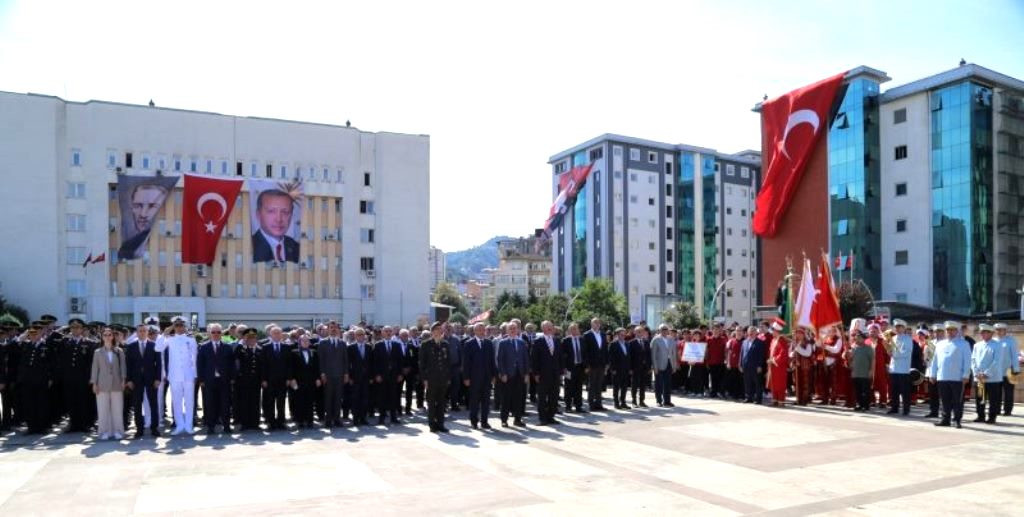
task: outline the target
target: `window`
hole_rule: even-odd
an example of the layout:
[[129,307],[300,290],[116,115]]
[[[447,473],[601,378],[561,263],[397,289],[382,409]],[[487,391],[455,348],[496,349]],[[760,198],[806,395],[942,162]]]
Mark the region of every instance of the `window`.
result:
[[174,261],[175,265],[180,266],[182,263],[182,256],[181,252],[175,252],[174,257]]
[[361,298],[366,299],[375,299],[375,286],[371,284],[369,285],[361,285],[361,291],[360,289]]
[[908,250],[900,250],[895,252],[895,262],[894,260],[895,265],[908,265]]
[[727,207],[726,209],[726,213],[727,215],[731,215],[732,213],[732,209],[731,207]]
[[649,272],[655,272],[655,265],[651,264],[650,266],[649,264]]
[[321,256],[320,259],[320,270],[325,271],[327,270],[328,263],[327,258],[326,256]]
[[81,297],[86,295],[86,284],[84,279],[68,279],[67,282],[67,290],[68,296],[77,297]]
[[364,177],[364,186],[371,186],[370,177],[370,173],[368,172],[364,172],[363,179]]
[[740,172],[741,178],[745,179],[749,179],[750,170],[749,167],[744,166],[740,168]]
[[745,229],[741,229],[741,236],[743,237],[747,237],[747,230]]
[[632,182],[636,182],[637,180],[637,174],[635,173],[630,173],[630,181]]
[[190,159],[189,167],[189,171],[193,173],[197,172],[197,161],[194,157]]
[[228,173],[228,164],[226,160],[221,160],[220,164],[221,174],[223,175],[227,175]]
[[629,199],[630,203],[636,203],[637,201],[637,196],[633,195],[631,195]]
[[648,178],[648,183],[650,184],[654,184],[656,179],[655,176],[651,175],[649,175]]
[[895,293],[895,298],[897,302],[907,302],[907,293]]
[[618,170],[617,170],[613,172],[613,177],[616,179],[620,179],[622,176],[622,172]]
[[653,164],[657,164],[658,162],[658,156],[656,152],[648,152],[647,157],[647,159],[648,163]]
[[589,160],[594,161],[603,158],[603,147],[599,147],[589,151]]
[[322,181],[326,182],[329,181],[330,176],[329,175],[329,168],[325,167],[324,167],[322,171]]
[[837,225],[836,234],[841,236],[844,235],[848,235],[850,230],[849,225],[849,220],[845,219],[841,219],[837,221]]
[[665,195],[669,197],[673,196],[673,186],[670,184],[666,184],[665,189]]
[[667,227],[666,230],[666,240],[672,240],[673,238],[673,230],[671,227]]
[[654,228],[656,227],[656,223],[655,220],[651,219],[649,219],[648,222],[649,228]]
[[280,167],[279,172],[279,177],[283,179],[287,177],[287,166],[282,164]]
[[741,209],[740,211],[740,215],[743,217],[746,217],[746,211],[745,209]]
[[649,250],[655,250],[655,246],[656,246],[654,242],[649,242]]
[[726,251],[726,255],[728,256],[732,256],[732,252],[731,248],[727,248]]
[[895,192],[896,196],[907,196],[907,185],[904,181],[896,184],[895,188]]
[[85,183],[81,182],[67,182],[67,198],[76,199],[81,199],[85,198]]
[[906,122],[906,108],[902,108],[894,111],[893,114],[893,124],[898,124]]
[[674,282],[673,273],[672,271],[666,271],[666,283],[671,284]]
[[70,232],[85,232],[86,216],[81,214],[66,214],[66,229]]
[[265,167],[265,177],[270,178],[273,176],[273,165],[269,163],[267,163]]
[[735,165],[733,164],[726,164],[726,175],[729,176],[735,176]]
[[81,151],[78,149],[72,149],[71,154],[71,166],[81,166]]
[[654,198],[652,197],[653,198],[649,198],[648,202],[649,206],[654,206]]
[[898,219],[896,222],[896,231],[897,233],[901,233],[906,232],[907,222],[905,219]]
[[243,174],[243,166],[242,162],[238,161],[240,162],[236,162],[236,173],[235,171],[236,176],[242,176]]
[[732,234],[732,228],[728,228],[727,226],[726,231],[726,235],[731,236]]
[[640,161],[640,159],[641,153],[639,149],[631,148],[630,151],[630,160],[633,161]]
[[374,257],[360,257],[360,271],[374,271]]
[[554,171],[557,174],[565,172],[567,169],[567,163],[566,161],[562,161],[560,162],[555,164]]
[[638,218],[630,218],[630,223],[631,227],[637,227],[638,225]]
[[672,218],[673,216],[673,208],[670,204],[665,207],[666,215],[665,213],[666,218]]
[[174,171],[179,172],[181,171],[181,161],[180,157],[174,155],[173,159],[173,163]]
[[107,168],[112,169],[116,167],[117,156],[116,152],[112,150],[107,150]]
[[67,253],[66,251],[68,265],[81,265],[84,263],[86,256],[86,252],[84,247],[67,247]]
[[674,258],[674,254],[672,249],[667,249],[666,252],[666,261],[669,262],[673,262]]
[[362,200],[360,202],[360,214],[374,214],[374,201]]
[[907,158],[907,145],[899,145],[901,146],[896,146],[894,151],[895,153],[895,160],[899,160]]
[[374,233],[375,233],[374,229],[362,228],[360,232],[360,241],[363,243],[374,243]]

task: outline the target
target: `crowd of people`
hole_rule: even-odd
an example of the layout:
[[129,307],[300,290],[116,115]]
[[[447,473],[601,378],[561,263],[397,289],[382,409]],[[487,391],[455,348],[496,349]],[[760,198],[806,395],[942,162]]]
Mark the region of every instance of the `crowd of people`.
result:
[[[901,320],[852,321],[848,333],[835,326],[819,334],[800,327],[787,334],[785,322],[778,319],[743,328],[737,324],[677,330],[663,324],[653,332],[644,324],[610,330],[596,317],[584,333],[576,323],[562,329],[545,320],[538,327],[513,320],[500,325],[435,323],[419,328],[353,326],[346,329],[334,320],[312,328],[208,324],[204,333],[189,328],[181,317],[163,324],[151,318],[134,327],[72,319],[62,326],[48,315],[24,328],[9,323],[0,327],[0,428],[36,434],[97,432],[100,439],[124,439],[129,428],[135,437],[192,434],[201,426],[209,433],[288,430],[294,428],[353,426],[402,425],[402,418],[425,410],[431,432],[447,433],[446,417],[465,410],[472,429],[490,430],[492,411],[504,426],[525,427],[528,404],[541,425],[558,425],[557,414],[603,412],[606,390],[611,386],[614,410],[646,408],[650,390],[658,407],[673,407],[673,394],[781,406],[792,396],[798,406],[815,403],[868,411],[873,407],[888,407],[888,413],[908,415],[912,405],[925,402],[936,425],[960,427],[965,399],[974,395],[977,421],[995,425],[997,415],[1012,413],[1014,383],[1019,379],[1024,356],[1004,324],[978,324],[979,341],[967,335],[967,326],[952,322],[913,329]],[[699,356],[686,351],[698,343]]]

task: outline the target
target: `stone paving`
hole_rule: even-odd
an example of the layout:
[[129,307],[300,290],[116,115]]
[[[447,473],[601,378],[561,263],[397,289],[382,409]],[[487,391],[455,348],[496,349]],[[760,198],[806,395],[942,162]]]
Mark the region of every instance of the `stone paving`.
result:
[[9,435],[0,439],[0,511],[3,515],[256,514],[436,515],[441,514],[560,515],[658,514],[885,515],[1024,514],[1024,406],[1018,404],[1016,416],[1002,417],[997,426],[970,423],[974,412],[966,412],[964,429],[934,428],[918,406],[910,417],[888,417],[881,413],[857,414],[844,409],[817,407],[778,409],[709,399],[675,398],[676,409],[655,408],[582,415],[559,415],[563,425],[477,432],[469,428],[465,412],[456,413],[450,436],[429,434],[421,412],[401,427],[302,431],[147,439],[130,442],[98,442],[80,435],[54,435],[42,438]]

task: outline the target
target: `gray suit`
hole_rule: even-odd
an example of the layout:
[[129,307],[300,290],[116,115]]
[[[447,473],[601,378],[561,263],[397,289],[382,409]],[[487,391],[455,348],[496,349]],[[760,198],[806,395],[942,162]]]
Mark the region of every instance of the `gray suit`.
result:
[[341,338],[327,337],[319,341],[318,346],[320,373],[325,377],[324,390],[324,398],[325,426],[340,425],[340,414],[342,407],[342,402],[344,383],[344,377],[349,371],[347,346]]
[[501,383],[503,397],[500,412],[501,421],[505,423],[510,412],[517,422],[521,420],[525,410],[525,404],[524,377],[529,374],[529,360],[528,345],[521,337],[513,338],[509,337],[500,342],[497,354],[497,369],[499,374],[508,376],[506,381]]
[[672,375],[679,367],[679,360],[676,346],[673,340],[659,335],[651,341],[651,347],[652,365],[655,371],[655,391],[656,399],[659,404],[671,404]]

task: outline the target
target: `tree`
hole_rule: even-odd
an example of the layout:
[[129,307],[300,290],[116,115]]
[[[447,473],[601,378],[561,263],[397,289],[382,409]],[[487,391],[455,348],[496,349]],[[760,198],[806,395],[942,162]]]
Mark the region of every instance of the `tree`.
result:
[[444,282],[440,282],[435,289],[433,300],[437,303],[453,306],[453,314],[460,314],[468,316],[468,310],[461,296],[452,284]]
[[464,325],[468,323],[468,319],[466,315],[456,312],[449,317],[448,323],[455,324],[455,323]]
[[21,327],[25,326],[25,322],[22,321],[10,313],[3,313],[0,317],[0,324],[12,324],[16,326]]
[[700,313],[695,305],[689,302],[678,302],[671,305],[662,312],[662,319],[664,323],[676,329],[690,329],[698,327],[702,323]]
[[527,305],[522,296],[515,292],[504,291],[496,298],[496,310],[500,310],[508,306],[520,308],[524,307]]
[[564,294],[553,294],[537,299],[535,303],[528,306],[527,310],[531,321],[537,322],[550,321],[556,325],[565,325],[567,317],[569,300]]
[[581,288],[572,290],[574,298],[570,309],[571,319],[582,324],[588,322],[592,318],[596,317],[601,319],[603,323],[612,326],[622,326],[628,323],[628,313],[625,296],[616,292],[610,279],[602,278],[587,278]]
[[859,280],[855,282],[844,282],[839,285],[838,290],[838,295],[841,315],[845,325],[849,326],[850,321],[855,318],[864,318],[868,316],[869,312],[873,306],[873,295],[870,290],[864,282]]
[[27,310],[20,306],[9,302],[4,297],[0,296],[0,314],[8,314],[19,321],[19,323],[24,326],[29,324],[30,320],[29,315]]

